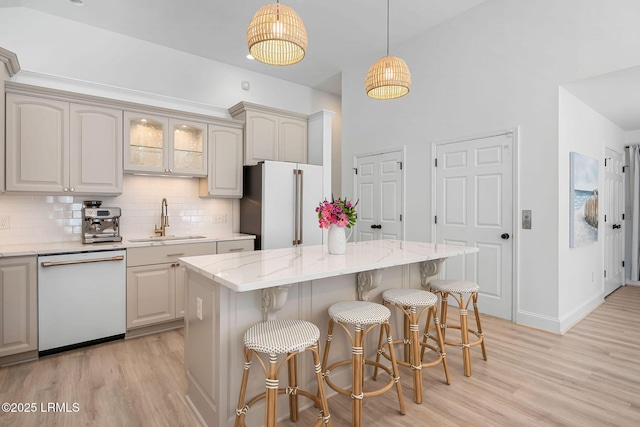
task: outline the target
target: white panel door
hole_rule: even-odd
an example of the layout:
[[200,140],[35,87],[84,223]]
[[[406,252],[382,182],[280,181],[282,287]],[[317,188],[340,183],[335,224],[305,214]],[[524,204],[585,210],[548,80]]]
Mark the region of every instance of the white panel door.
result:
[[605,271],[605,296],[624,284],[624,269],[623,265],[624,257],[624,221],[623,216],[624,210],[623,163],[623,155],[606,147],[605,172],[604,213],[604,229],[605,251],[604,255]]
[[481,251],[461,257],[454,257],[445,262],[443,270],[444,278],[469,280],[480,284],[480,306],[483,313],[511,320],[512,315],[512,138],[508,134],[485,138],[439,145],[436,149],[436,232],[435,241],[451,245],[478,247]]
[[387,153],[357,157],[356,166],[357,164],[356,184],[358,205],[356,209],[358,216],[356,226],[356,241],[362,241],[384,239],[403,239],[402,224],[402,195],[403,175],[402,165],[403,155],[401,150]]

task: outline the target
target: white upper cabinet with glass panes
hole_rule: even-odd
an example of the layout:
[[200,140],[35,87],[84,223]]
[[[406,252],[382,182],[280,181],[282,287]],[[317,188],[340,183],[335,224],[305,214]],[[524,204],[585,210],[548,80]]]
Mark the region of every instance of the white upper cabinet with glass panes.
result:
[[207,145],[207,124],[203,123],[165,117],[144,113],[124,111],[125,131],[125,156],[124,171],[131,173],[145,173],[182,176],[199,176],[203,177],[207,175],[206,153]]

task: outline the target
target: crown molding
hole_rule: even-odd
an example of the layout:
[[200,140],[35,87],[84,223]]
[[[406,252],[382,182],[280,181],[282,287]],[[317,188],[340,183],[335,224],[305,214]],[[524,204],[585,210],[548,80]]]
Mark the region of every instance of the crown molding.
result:
[[4,63],[6,68],[8,72],[8,76],[11,77],[17,73],[20,69],[20,65],[16,54],[10,51],[0,47],[0,60]]

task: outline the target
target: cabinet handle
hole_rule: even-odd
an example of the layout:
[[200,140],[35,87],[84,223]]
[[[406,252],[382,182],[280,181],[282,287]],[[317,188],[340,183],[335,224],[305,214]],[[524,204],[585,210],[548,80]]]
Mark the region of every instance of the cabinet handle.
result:
[[116,261],[120,261],[124,260],[124,256],[113,256],[115,257],[94,259],[82,260],[57,261],[53,262],[41,262],[41,265],[43,268],[57,266],[71,265],[91,263],[105,262]]
[[230,247],[229,252],[235,252],[242,251],[245,249],[243,248],[231,248]]
[[175,253],[173,254],[167,254],[167,257],[179,256],[183,256],[185,254],[183,253]]
[[68,192],[70,190],[66,187],[64,187],[63,191],[66,192]]
[[74,192],[75,190],[74,186],[73,188],[72,186],[70,189],[71,192]]
[[168,172],[173,173],[173,170],[171,169],[169,169]]

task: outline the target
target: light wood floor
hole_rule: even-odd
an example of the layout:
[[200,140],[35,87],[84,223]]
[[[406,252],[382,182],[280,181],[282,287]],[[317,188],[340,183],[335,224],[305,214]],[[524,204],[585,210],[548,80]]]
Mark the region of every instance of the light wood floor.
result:
[[[605,303],[563,336],[556,335],[520,326],[488,316],[483,317],[489,360],[483,362],[478,347],[472,349],[472,378],[463,377],[460,350],[450,347],[447,352],[453,382],[446,386],[441,367],[424,370],[424,403],[414,404],[408,370],[402,370],[407,415],[399,415],[394,392],[365,401],[364,426],[636,426],[640,425],[640,287],[627,286],[616,291],[606,299]],[[38,413],[0,414],[0,425],[23,426],[199,426],[184,398],[186,387],[183,366],[183,332],[179,330],[69,352],[28,363],[0,369],[0,402],[37,403]],[[334,427],[350,425],[350,399],[335,395],[329,401]],[[79,404],[79,413],[39,412],[40,406],[49,402]],[[306,411],[298,423],[283,422],[284,426],[307,426],[315,417],[315,411]]]

